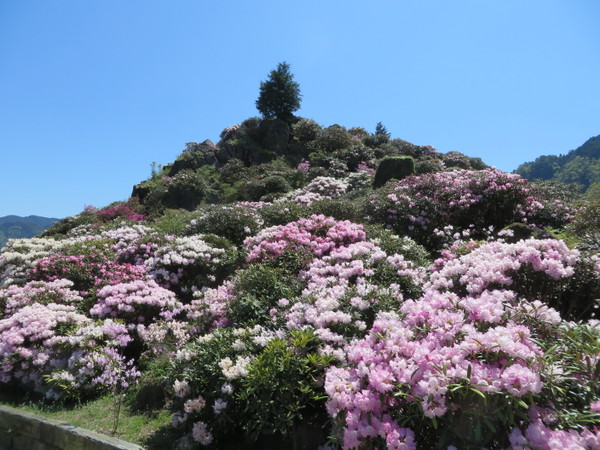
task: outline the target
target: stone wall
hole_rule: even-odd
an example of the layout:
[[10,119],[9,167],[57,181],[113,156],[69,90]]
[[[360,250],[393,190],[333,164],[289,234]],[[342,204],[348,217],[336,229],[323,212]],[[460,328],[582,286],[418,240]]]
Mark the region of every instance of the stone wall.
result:
[[0,450],[7,450],[144,450],[140,446],[67,424],[56,420],[50,419],[9,407],[0,405]]

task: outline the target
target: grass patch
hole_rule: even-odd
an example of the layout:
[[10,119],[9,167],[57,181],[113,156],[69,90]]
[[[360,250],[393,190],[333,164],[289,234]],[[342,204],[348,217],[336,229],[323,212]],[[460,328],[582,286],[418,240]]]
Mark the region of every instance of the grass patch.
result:
[[111,394],[97,399],[74,404],[50,403],[32,394],[13,390],[9,392],[0,390],[0,403],[42,416],[118,438],[151,449],[170,448],[177,437],[172,433],[171,420],[171,413],[167,408],[141,411],[130,407],[126,401],[122,404],[119,411],[116,432],[113,433],[118,406],[115,396]]

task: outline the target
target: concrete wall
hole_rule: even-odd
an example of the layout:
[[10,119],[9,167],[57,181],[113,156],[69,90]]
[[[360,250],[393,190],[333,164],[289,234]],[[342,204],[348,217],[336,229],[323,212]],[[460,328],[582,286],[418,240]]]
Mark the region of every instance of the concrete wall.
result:
[[0,405],[0,450],[139,450],[143,450],[142,447],[117,439],[51,419],[46,418],[5,406]]

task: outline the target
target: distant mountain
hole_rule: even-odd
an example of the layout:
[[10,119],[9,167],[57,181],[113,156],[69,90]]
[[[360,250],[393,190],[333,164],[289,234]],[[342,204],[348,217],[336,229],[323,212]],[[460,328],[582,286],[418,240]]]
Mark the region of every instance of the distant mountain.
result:
[[532,162],[523,163],[517,168],[515,172],[528,179],[558,180],[567,183],[580,183],[586,189],[592,184],[600,181],[600,135],[591,138],[578,148],[569,152],[565,155],[542,155]]
[[8,239],[15,238],[27,238],[36,236],[60,219],[54,218],[48,218],[34,215],[26,217],[22,217],[13,215],[0,217],[0,248],[5,245]]

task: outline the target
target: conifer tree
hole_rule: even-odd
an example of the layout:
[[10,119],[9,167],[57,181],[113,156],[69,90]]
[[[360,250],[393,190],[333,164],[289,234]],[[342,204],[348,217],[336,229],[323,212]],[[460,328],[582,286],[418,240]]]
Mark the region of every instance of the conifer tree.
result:
[[378,122],[375,129],[375,135],[382,135],[388,138],[389,139],[391,135],[387,130],[385,126],[381,123],[383,122]]
[[290,66],[286,62],[278,63],[277,68],[270,72],[268,81],[261,82],[259,98],[256,101],[256,106],[259,112],[266,118],[277,118],[285,121],[290,122],[293,117],[293,112],[300,108],[301,97],[299,84],[293,80],[293,76],[290,72]]

